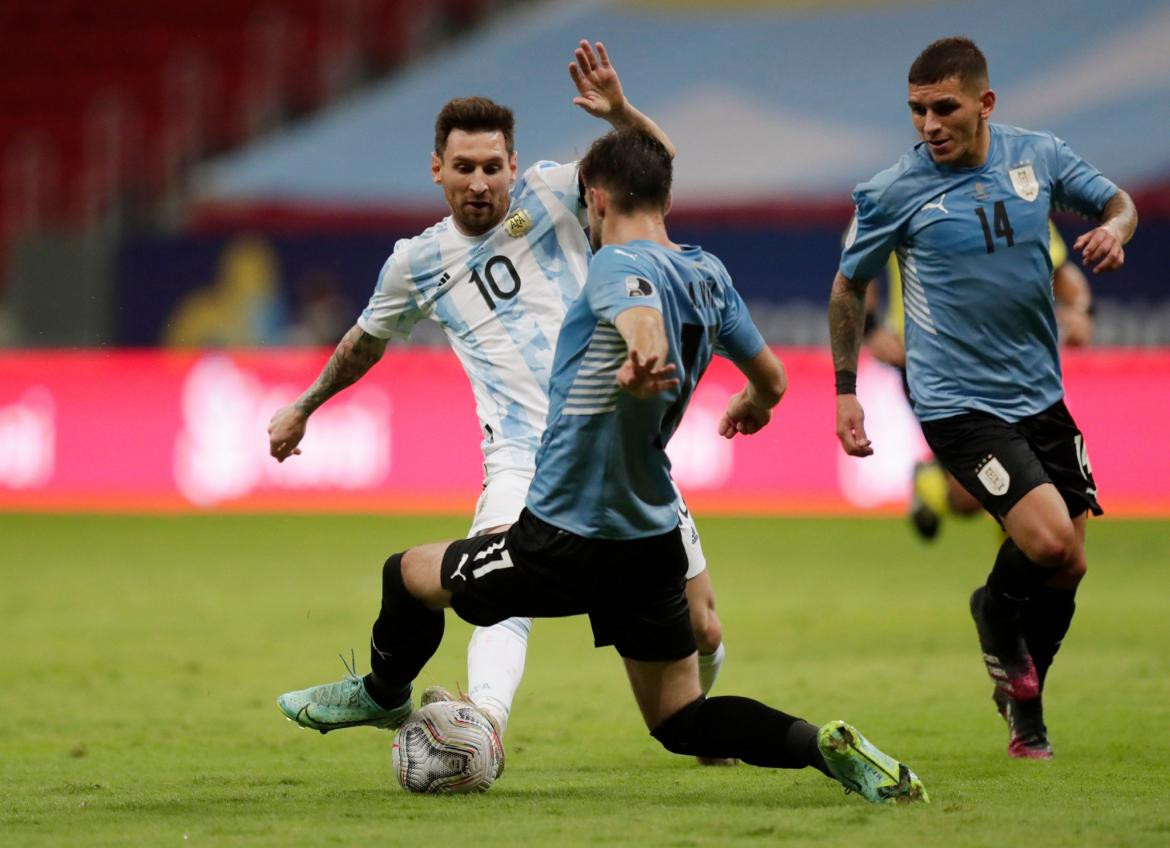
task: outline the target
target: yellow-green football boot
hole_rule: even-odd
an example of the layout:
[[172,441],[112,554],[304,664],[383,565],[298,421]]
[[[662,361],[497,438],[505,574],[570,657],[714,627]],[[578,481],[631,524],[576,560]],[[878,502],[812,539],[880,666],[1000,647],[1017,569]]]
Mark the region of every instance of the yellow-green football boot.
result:
[[928,803],[929,797],[921,781],[908,766],[876,748],[848,723],[838,720],[826,724],[819,729],[817,737],[818,747],[832,775],[846,788],[846,792],[855,792],[874,804],[889,804]]

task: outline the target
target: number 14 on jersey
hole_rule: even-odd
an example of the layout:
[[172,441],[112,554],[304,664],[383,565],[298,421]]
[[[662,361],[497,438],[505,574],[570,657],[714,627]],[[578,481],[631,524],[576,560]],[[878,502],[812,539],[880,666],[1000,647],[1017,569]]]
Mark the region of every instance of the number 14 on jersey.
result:
[[994,234],[992,227],[989,223],[985,209],[981,206],[976,207],[975,212],[980,221],[985,241],[987,253],[995,253],[995,239],[1000,238],[1004,239],[1008,248],[1014,246],[1014,233],[1007,212],[1005,204],[1002,200],[994,202],[993,213]]

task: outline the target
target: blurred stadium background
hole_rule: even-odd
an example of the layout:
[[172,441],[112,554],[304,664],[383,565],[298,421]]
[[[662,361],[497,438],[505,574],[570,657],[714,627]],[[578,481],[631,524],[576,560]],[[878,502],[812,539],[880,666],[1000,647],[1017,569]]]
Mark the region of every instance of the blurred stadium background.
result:
[[[480,483],[477,430],[466,382],[437,332],[425,329],[313,418],[303,457],[280,466],[266,457],[265,425],[271,412],[306,386],[361,309],[393,244],[446,214],[428,168],[434,114],[450,96],[486,94],[515,109],[521,167],[540,159],[572,160],[603,127],[573,107],[566,65],[580,37],[605,41],[632,100],[667,129],[679,148],[672,234],[721,255],[792,375],[792,390],[774,427],[760,438],[725,443],[715,437],[713,421],[738,379],[728,368],[714,368],[671,449],[679,479],[697,509],[738,512],[900,510],[908,497],[910,467],[924,448],[892,372],[866,361],[860,381],[879,454],[864,463],[847,461],[835,446],[825,308],[853,185],[891,162],[914,141],[904,104],[907,64],[934,37],[962,32],[976,38],[990,59],[1000,121],[1053,130],[1134,195],[1143,219],[1123,272],[1095,281],[1096,345],[1066,357],[1070,404],[1086,432],[1106,506],[1114,514],[1170,515],[1170,468],[1156,412],[1170,393],[1170,13],[1165,0],[925,2],[868,0],[723,2],[580,0],[201,0],[7,0],[0,10],[0,509],[204,509],[445,510],[469,515]],[[1071,241],[1084,223],[1063,217],[1057,223]]]
[[[40,0],[0,0],[0,642],[0,844],[25,846],[214,844],[222,846],[396,844],[940,845],[982,848],[1020,831],[1035,845],[1165,845],[1170,678],[1164,623],[1170,553],[1170,460],[1161,423],[1170,382],[1170,12],[1167,0],[945,0]],[[919,814],[884,816],[813,776],[744,768],[710,772],[656,750],[638,721],[610,651],[591,651],[584,621],[540,622],[509,738],[509,770],[495,790],[436,816],[433,800],[392,793],[387,734],[296,734],[272,707],[275,693],[340,673],[332,653],[362,644],[386,552],[465,531],[481,482],[478,430],[468,383],[434,327],[422,326],[362,380],[313,415],[302,456],[280,465],[266,455],[269,415],[309,384],[362,307],[393,244],[447,213],[428,172],[434,113],[449,97],[484,93],[515,109],[520,162],[574,159],[604,127],[573,107],[566,65],[579,38],[605,41],[632,100],[667,129],[679,148],[672,234],[718,253],[789,368],[792,387],[771,428],[752,439],[718,440],[713,424],[740,378],[725,362],[713,365],[671,447],[676,475],[699,517],[730,648],[718,691],[752,694],[818,720],[847,716],[920,770],[936,802]],[[1092,281],[1097,308],[1095,344],[1064,356],[1070,406],[1084,429],[1108,516],[1091,529],[1091,580],[1046,703],[1060,757],[1052,764],[1008,762],[964,606],[994,551],[991,520],[951,524],[936,546],[919,545],[902,521],[913,463],[925,450],[895,373],[865,358],[859,380],[878,454],[859,463],[836,446],[825,312],[852,189],[915,141],[904,104],[907,64],[934,37],[969,33],[989,55],[1000,120],[1054,131],[1134,195],[1143,218],[1123,272]],[[448,615],[447,636],[425,679],[452,686],[464,677],[467,625]],[[1086,224],[1057,219],[1069,239]]]

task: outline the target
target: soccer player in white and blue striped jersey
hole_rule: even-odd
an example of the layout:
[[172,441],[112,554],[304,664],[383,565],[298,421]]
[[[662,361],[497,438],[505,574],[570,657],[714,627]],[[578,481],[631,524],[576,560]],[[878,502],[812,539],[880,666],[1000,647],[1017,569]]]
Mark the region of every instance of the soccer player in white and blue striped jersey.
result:
[[986,59],[969,38],[946,38],[929,45],[910,67],[908,107],[922,141],[894,165],[855,189],[856,222],[848,235],[830,300],[830,328],[837,379],[837,434],[846,453],[861,457],[873,453],[855,391],[858,351],[863,332],[864,288],[894,251],[902,274],[907,376],[912,403],[928,442],[943,466],[1000,522],[1008,534],[987,581],[972,594],[971,603],[986,667],[995,684],[994,700],[1010,728],[1009,755],[1043,760],[1052,756],[1040,700],[1045,677],[1073,617],[1075,592],[1087,568],[1084,541],[1088,513],[1101,514],[1084,439],[1064,404],[1053,297],[1048,218],[1054,208],[1071,210],[1100,222],[1073,243],[1094,273],[1119,269],[1138,220],[1131,198],[1050,133],[990,123],[996,97],[990,88]]
[[[447,103],[437,116],[431,169],[452,213],[416,237],[400,241],[383,267],[367,307],[344,338],[316,382],[296,402],[277,411],[269,428],[272,454],[280,461],[298,452],[309,415],[328,398],[361,377],[382,354],[390,337],[406,338],[418,321],[429,317],[441,326],[471,382],[483,439],[484,485],[469,535],[502,529],[516,520],[524,504],[548,410],[548,391],[554,349],[567,309],[582,289],[591,252],[584,228],[587,222],[577,165],[541,161],[519,174],[511,111],[485,98],[462,98]],[[468,650],[468,695],[504,729],[523,673],[531,620],[515,619],[474,631]],[[603,45],[582,41],[568,70],[579,95],[572,102],[617,128],[643,129],[661,140],[673,156],[673,147],[663,131],[629,102]],[[724,655],[720,622],[714,608],[714,596],[694,521],[684,507],[679,513],[689,548],[688,595],[700,656],[701,681],[705,692],[713,685]]]

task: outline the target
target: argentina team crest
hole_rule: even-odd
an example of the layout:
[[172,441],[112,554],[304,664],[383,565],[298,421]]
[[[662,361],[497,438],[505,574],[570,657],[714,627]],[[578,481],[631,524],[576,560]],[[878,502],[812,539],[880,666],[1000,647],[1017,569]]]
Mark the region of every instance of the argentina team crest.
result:
[[533,219],[530,213],[524,209],[519,209],[505,220],[504,225],[504,229],[510,237],[517,238],[523,236],[531,230],[533,225]]
[[1009,170],[1009,175],[1014,189],[1018,196],[1028,202],[1034,202],[1039,195],[1040,187],[1033,168],[1030,163]]

